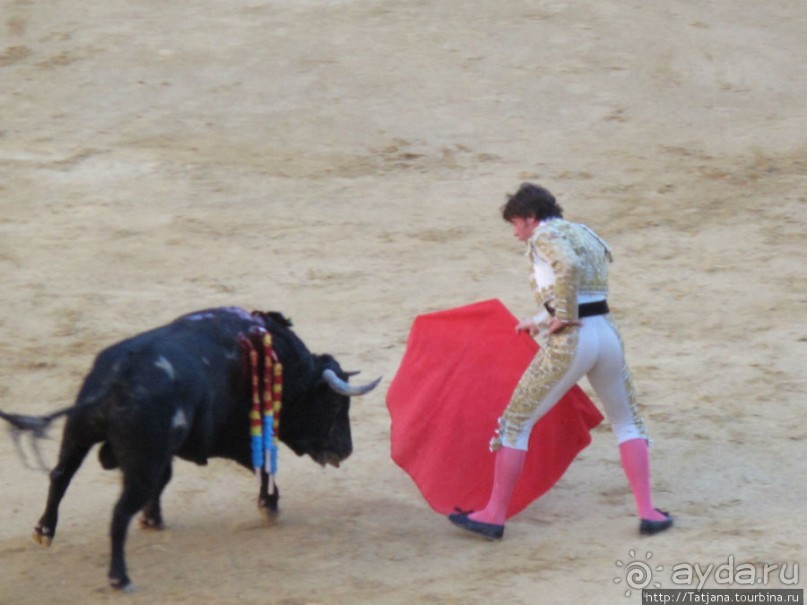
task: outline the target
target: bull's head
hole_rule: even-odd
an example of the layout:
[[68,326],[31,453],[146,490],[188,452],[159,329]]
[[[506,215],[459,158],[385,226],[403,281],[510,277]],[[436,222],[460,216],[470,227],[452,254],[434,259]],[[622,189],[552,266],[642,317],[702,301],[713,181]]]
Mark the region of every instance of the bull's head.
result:
[[370,392],[379,384],[381,377],[365,385],[352,385],[348,383],[350,375],[341,369],[335,359],[328,355],[317,357],[315,380],[305,388],[297,398],[283,407],[280,420],[280,439],[299,455],[308,455],[318,463],[324,466],[328,464],[336,467],[352,453],[352,440],[349,416],[350,397],[360,396]]

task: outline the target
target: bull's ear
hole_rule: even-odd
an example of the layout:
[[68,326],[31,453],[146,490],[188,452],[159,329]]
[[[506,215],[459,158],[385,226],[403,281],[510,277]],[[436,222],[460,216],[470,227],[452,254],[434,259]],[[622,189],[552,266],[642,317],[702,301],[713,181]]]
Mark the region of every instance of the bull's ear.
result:
[[280,312],[271,311],[265,314],[272,320],[276,322],[285,327],[291,328],[293,325],[291,318],[287,318]]
[[381,380],[381,377],[370,383],[363,385],[350,385],[339,377],[331,368],[323,370],[322,377],[332,390],[338,393],[349,397],[356,396],[360,396],[370,392],[377,387]]
[[263,318],[264,322],[271,321],[285,327],[291,328],[293,324],[290,318],[285,317],[282,313],[274,311],[262,312],[264,311],[254,311],[250,314]]

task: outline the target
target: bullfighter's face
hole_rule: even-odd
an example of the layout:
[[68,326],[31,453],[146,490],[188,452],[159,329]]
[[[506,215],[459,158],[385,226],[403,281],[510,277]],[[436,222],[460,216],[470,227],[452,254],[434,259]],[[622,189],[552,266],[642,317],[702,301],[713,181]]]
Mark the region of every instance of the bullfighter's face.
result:
[[525,218],[519,217],[514,217],[510,222],[513,228],[513,235],[522,242],[528,241],[532,236],[535,229],[539,222],[535,217],[529,217]]

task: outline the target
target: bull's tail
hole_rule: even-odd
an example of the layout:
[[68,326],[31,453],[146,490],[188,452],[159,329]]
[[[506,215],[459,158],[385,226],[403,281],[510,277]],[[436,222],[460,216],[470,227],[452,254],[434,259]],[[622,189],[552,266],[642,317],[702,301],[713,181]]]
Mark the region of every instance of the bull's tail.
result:
[[52,422],[60,417],[68,414],[75,406],[69,406],[46,415],[38,416],[14,414],[9,414],[0,410],[0,418],[7,421],[11,426],[11,430],[20,433],[29,432],[34,436],[38,438],[46,437],[47,430]]
[[[69,414],[74,407],[70,406],[45,415],[38,416],[14,414],[9,414],[0,410],[0,418],[9,423],[9,431],[20,459],[27,468],[38,469],[47,472],[49,469],[45,463],[38,446],[39,439],[47,438],[47,432],[50,426],[54,421],[62,416]],[[30,435],[31,448],[34,453],[38,467],[30,464],[21,444],[21,437],[24,433]]]

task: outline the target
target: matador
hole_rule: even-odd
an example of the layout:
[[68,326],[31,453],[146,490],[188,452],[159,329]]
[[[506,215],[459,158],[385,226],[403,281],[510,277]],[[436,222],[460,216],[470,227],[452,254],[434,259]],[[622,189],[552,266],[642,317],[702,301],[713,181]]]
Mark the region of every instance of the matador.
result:
[[638,409],[635,387],[625,359],[623,341],[608,307],[608,269],[613,257],[609,246],[589,227],[565,220],[553,195],[542,187],[525,182],[502,208],[502,217],[512,225],[514,235],[527,244],[527,255],[530,261],[529,282],[541,312],[521,321],[515,329],[528,331],[542,341],[542,346],[518,383],[501,417],[498,430],[491,441],[491,449],[496,452],[493,489],[486,507],[478,512],[458,512],[448,516],[454,524],[490,539],[502,538],[509,502],[522,470],[532,427],[585,375],[604,408],[617,440],[621,463],[634,495],[640,520],[640,534],[654,534],[667,529],[673,524],[672,516],[653,507],[649,468],[648,435]]

